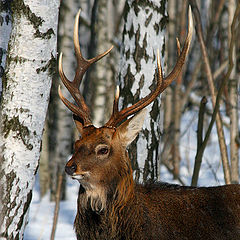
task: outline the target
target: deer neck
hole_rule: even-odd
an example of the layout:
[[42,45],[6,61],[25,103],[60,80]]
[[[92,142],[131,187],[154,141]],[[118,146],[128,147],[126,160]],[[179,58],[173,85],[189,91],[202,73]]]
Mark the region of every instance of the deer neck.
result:
[[134,196],[134,184],[132,170],[130,160],[128,156],[127,151],[123,157],[118,161],[121,166],[121,172],[115,169],[115,173],[111,174],[115,177],[109,178],[109,182],[101,185],[94,186],[90,185],[86,186],[81,185],[79,192],[79,199],[78,203],[80,208],[87,210],[91,210],[95,212],[100,213],[106,211],[121,211]]

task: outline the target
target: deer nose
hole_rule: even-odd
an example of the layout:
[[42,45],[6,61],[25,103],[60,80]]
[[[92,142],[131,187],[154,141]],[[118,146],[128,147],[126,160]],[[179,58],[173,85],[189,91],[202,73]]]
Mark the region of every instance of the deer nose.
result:
[[65,172],[70,175],[74,175],[73,174],[76,170],[77,169],[77,165],[74,163],[73,162],[70,166],[66,165],[65,168]]

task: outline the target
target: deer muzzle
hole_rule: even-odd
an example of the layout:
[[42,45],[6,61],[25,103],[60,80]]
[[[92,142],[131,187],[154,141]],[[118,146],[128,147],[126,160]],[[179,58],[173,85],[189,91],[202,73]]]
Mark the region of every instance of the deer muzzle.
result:
[[66,165],[65,167],[65,171],[68,175],[73,176],[73,175],[76,171],[77,170],[77,166],[76,163],[72,163],[71,165]]

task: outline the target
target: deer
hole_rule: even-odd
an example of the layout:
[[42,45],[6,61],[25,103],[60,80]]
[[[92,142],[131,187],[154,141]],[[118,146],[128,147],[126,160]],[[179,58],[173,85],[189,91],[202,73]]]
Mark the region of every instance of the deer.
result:
[[238,184],[213,187],[197,187],[183,186],[161,182],[135,183],[133,177],[133,172],[127,148],[136,137],[141,130],[146,112],[146,107],[155,100],[157,96],[165,90],[180,73],[187,57],[191,41],[193,29],[193,23],[191,9],[188,10],[188,32],[181,52],[172,71],[167,77],[163,77],[159,54],[157,54],[157,65],[156,88],[148,95],[129,107],[119,110],[119,87],[117,87],[113,104],[112,115],[105,125],[100,127],[95,127],[92,122],[89,109],[79,89],[83,77],[88,68],[110,52],[113,47],[101,54],[88,60],[83,57],[80,48],[78,32],[80,9],[75,18],[74,29],[74,46],[77,62],[77,69],[73,81],[68,80],[63,71],[62,52],[59,57],[59,76],[75,101],[75,104],[64,97],[59,86],[59,95],[61,100],[73,114],[73,119],[80,136],[74,145],[74,153],[65,166],[65,172],[73,179],[77,180],[80,184],[77,203],[77,212],[74,223],[75,232],[78,240],[103,239],[121,240],[125,239],[178,240],[186,239],[191,240],[232,240],[240,239],[240,188]]

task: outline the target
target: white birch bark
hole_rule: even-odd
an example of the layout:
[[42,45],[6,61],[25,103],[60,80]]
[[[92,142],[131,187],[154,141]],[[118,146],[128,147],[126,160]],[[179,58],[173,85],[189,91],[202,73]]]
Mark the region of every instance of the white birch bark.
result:
[[1,8],[0,17],[0,97],[1,99],[2,87],[2,79],[4,72],[6,59],[6,55],[8,43],[12,27],[12,22],[10,10],[8,5],[7,2],[1,1],[0,4],[0,10]]
[[52,73],[55,69],[57,27],[59,0],[37,1],[26,0],[24,1],[13,1],[11,7],[13,18],[12,32],[10,37],[8,54],[6,68],[1,109],[2,127],[1,136],[2,158],[0,174],[1,184],[3,188],[1,216],[3,216],[1,227],[1,239],[22,239],[25,226],[27,222],[29,205],[31,201],[33,184],[38,166],[42,133],[46,114],[52,77]]
[[[125,18],[125,23],[123,37],[122,55],[119,72],[120,78],[120,82],[122,107],[125,107],[134,103],[140,98],[142,98],[148,94],[154,87],[154,76],[157,64],[156,57],[157,49],[159,49],[163,58],[164,53],[164,31],[166,20],[165,1],[136,1],[128,0],[126,8],[127,12]],[[143,129],[134,145],[134,142],[129,150],[129,152],[135,172],[137,181],[138,179],[145,180],[149,178],[157,178],[158,145],[160,136],[159,121],[160,97],[155,102],[148,107],[148,113],[144,124]]]

